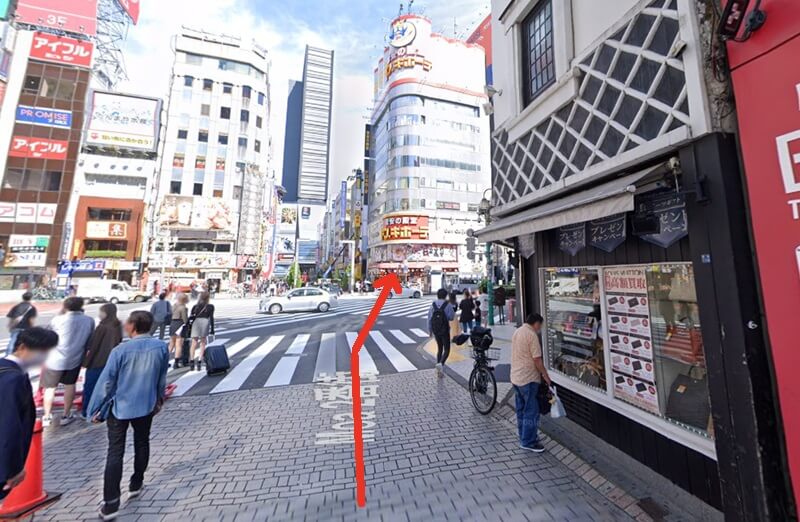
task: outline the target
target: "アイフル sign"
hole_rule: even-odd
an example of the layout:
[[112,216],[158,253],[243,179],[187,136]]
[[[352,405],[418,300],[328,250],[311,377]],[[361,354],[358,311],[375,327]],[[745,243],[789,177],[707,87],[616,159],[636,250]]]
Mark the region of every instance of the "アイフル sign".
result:
[[12,141],[8,156],[26,158],[43,159],[62,160],[67,158],[68,145],[68,141],[20,136],[14,136]]
[[40,32],[36,32],[33,36],[33,41],[31,46],[30,55],[31,59],[84,68],[91,68],[94,46],[92,42]]

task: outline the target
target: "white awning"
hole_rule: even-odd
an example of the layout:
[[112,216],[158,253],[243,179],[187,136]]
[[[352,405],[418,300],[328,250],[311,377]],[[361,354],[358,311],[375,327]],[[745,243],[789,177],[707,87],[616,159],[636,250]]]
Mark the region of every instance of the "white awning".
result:
[[526,211],[498,220],[475,233],[483,242],[503,240],[563,226],[602,218],[634,210],[634,197],[637,185],[650,180],[646,179],[664,172],[664,164],[636,173],[618,178],[596,187],[544,203]]

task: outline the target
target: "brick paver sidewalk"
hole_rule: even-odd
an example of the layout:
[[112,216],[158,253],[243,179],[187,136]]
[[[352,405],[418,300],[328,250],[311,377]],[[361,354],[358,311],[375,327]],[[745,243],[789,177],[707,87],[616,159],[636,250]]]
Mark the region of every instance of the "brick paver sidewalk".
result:
[[[433,371],[418,371],[379,377],[375,407],[375,441],[366,443],[367,510],[358,510],[355,505],[352,445],[316,445],[318,433],[331,432],[335,416],[349,409],[323,409],[311,385],[172,399],[154,422],[150,463],[144,495],[123,505],[121,520],[599,520],[631,520],[549,453],[535,454],[519,450],[512,425],[493,415],[484,417],[475,412],[465,391],[449,379],[436,379]],[[71,520],[94,519],[102,488],[102,474],[106,445],[106,427],[71,426],[49,432],[45,442],[45,479],[47,488],[65,493],[62,500],[36,517],[42,520]],[[131,433],[126,458],[126,479],[132,468]]]

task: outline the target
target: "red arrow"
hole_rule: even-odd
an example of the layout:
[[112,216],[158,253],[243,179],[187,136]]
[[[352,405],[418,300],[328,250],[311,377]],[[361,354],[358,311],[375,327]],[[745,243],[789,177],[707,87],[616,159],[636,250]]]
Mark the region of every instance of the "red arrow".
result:
[[398,294],[402,292],[400,281],[396,273],[391,273],[380,278],[374,283],[374,287],[382,290],[357,337],[351,352],[351,362],[352,396],[354,427],[354,443],[356,490],[357,505],[363,508],[366,504],[366,489],[363,444],[363,425],[360,386],[359,353],[382,308],[392,291]]

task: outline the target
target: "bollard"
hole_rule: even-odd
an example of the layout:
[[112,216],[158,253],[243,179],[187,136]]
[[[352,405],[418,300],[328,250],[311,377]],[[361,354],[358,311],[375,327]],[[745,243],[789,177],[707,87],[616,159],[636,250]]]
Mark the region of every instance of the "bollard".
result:
[[5,499],[0,510],[0,519],[16,519],[28,515],[53,503],[61,497],[61,493],[47,493],[43,487],[43,455],[42,434],[43,430],[41,420],[37,419],[35,425],[30,448],[25,464],[26,476],[22,483],[13,489]]

